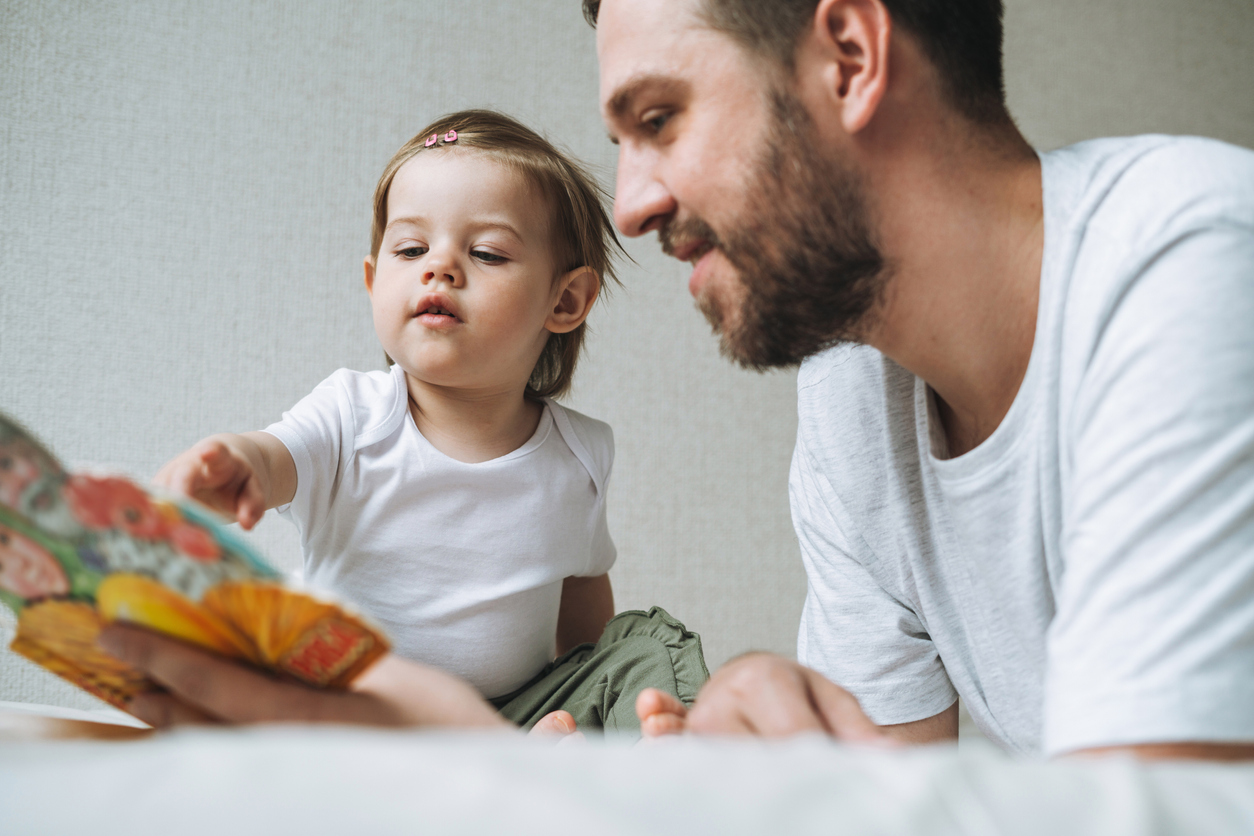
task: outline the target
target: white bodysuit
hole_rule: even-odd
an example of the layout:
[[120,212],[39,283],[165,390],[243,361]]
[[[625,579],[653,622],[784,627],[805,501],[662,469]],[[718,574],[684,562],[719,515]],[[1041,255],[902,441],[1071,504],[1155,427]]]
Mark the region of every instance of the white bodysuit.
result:
[[266,430],[288,447],[297,468],[297,490],[291,503],[277,510],[295,523],[301,536],[306,580],[312,587],[328,589],[356,605],[385,627],[398,655],[447,670],[469,681],[488,697],[506,694],[525,683],[552,659],[563,579],[572,576],[598,576],[610,570],[616,554],[606,523],[605,495],[614,455],[611,427],[548,400],[534,436],[514,452],[487,462],[468,464],[444,456],[419,432],[410,414],[404,372],[395,365],[390,372],[337,371]]

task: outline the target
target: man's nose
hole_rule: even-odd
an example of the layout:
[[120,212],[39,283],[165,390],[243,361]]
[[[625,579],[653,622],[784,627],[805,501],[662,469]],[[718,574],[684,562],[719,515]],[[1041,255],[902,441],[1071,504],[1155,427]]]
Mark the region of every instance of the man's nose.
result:
[[660,227],[676,210],[676,202],[669,190],[657,175],[656,169],[643,155],[629,153],[624,149],[620,151],[614,202],[614,222],[621,233],[629,237],[639,236]]

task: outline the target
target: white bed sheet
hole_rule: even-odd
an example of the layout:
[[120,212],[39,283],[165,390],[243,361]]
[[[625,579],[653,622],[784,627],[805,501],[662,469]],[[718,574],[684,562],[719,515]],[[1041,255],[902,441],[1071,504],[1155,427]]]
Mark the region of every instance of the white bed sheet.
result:
[[508,734],[441,734],[327,727],[274,726],[231,730],[184,730],[130,742],[19,740],[0,741],[0,833],[140,833],[215,834],[266,833],[703,834],[1085,834],[1254,834],[1254,765],[1142,764],[1123,758],[1054,763],[1016,762],[984,743],[891,752],[846,747],[811,738],[778,743],[681,739],[637,747],[610,740],[559,746]]

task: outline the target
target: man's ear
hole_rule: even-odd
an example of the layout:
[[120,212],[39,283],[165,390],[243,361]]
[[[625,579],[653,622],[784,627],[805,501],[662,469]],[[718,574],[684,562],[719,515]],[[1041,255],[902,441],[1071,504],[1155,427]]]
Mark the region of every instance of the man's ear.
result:
[[819,0],[814,18],[813,45],[818,48],[823,67],[823,88],[839,107],[841,123],[849,134],[857,133],[869,124],[886,92],[889,79],[889,53],[893,22],[882,0]]
[[371,256],[364,257],[364,281],[368,294],[372,296],[375,267],[374,261]]
[[590,267],[585,266],[574,269],[561,277],[555,287],[554,302],[544,326],[551,333],[567,333],[572,331],[585,321],[599,293],[601,283],[599,274]]

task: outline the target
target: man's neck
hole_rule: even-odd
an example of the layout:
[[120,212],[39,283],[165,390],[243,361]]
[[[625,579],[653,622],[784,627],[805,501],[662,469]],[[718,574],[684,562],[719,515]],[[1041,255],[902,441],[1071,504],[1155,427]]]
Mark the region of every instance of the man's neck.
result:
[[524,398],[520,387],[466,390],[431,385],[406,374],[410,412],[419,431],[438,450],[453,459],[468,463],[477,463],[501,457],[521,447],[536,431],[543,409],[540,404]]
[[926,381],[935,393],[952,455],[962,455],[988,438],[1005,417],[1025,376],[1035,336],[1043,243],[1043,216],[1040,161],[1011,125],[1001,134],[973,139],[951,124],[955,134],[934,136],[905,148],[872,174],[881,247],[892,272],[877,319],[865,341]]

